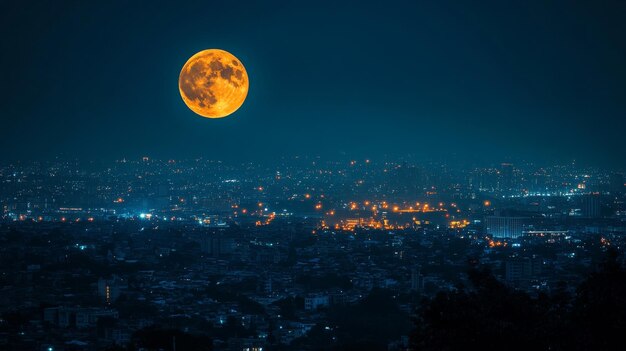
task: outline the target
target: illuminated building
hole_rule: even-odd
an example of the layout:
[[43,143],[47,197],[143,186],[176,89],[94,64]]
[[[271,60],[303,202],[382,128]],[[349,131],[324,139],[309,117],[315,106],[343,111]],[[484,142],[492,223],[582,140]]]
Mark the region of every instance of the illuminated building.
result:
[[455,229],[459,229],[467,227],[470,223],[468,220],[464,219],[462,220],[453,220],[449,222],[449,228]]
[[127,284],[124,283],[122,279],[114,275],[112,279],[106,279],[100,278],[98,281],[98,295],[104,299],[107,304],[110,304],[116,300],[121,294],[123,289],[127,287]]
[[516,238],[522,235],[523,230],[525,222],[527,218],[525,217],[499,216],[487,216],[485,219],[485,229],[486,233],[496,238]]

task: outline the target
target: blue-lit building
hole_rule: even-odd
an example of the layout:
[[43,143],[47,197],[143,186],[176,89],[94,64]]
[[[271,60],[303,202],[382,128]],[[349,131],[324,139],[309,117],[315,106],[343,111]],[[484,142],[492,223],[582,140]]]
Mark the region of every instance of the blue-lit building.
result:
[[508,238],[513,239],[518,237],[522,235],[524,227],[525,222],[527,218],[525,217],[499,216],[487,216],[485,219],[485,229],[486,233],[496,238]]

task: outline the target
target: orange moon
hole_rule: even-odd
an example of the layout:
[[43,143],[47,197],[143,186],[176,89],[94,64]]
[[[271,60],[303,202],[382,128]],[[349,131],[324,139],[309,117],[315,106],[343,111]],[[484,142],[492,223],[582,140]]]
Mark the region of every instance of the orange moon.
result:
[[179,76],[179,89],[182,99],[189,108],[198,115],[209,118],[221,118],[229,115],[236,111],[243,103],[246,98],[249,87],[248,75],[241,61],[229,52],[217,49],[207,49],[199,52],[192,56],[184,65]]

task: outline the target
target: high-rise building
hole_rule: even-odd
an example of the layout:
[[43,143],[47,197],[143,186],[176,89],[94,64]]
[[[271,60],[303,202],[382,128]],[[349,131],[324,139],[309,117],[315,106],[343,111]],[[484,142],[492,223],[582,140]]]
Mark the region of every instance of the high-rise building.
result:
[[502,163],[499,172],[499,191],[508,191],[512,189],[514,181],[513,180],[513,165],[509,163]]
[[203,233],[200,239],[201,251],[208,254],[213,257],[219,257],[224,255],[228,255],[233,253],[235,246],[235,242],[233,238],[227,236],[220,231],[213,232]]
[[582,201],[582,216],[588,218],[596,218],[600,217],[601,212],[600,207],[600,195],[596,193],[584,195]]
[[98,295],[105,300],[106,304],[110,304],[116,300],[121,295],[122,291],[128,287],[128,284],[121,278],[115,275],[110,279],[99,278],[98,283]]
[[521,236],[524,228],[524,225],[527,219],[526,217],[500,216],[487,216],[485,219],[485,230],[487,234],[491,235],[495,238],[511,238],[513,239]]

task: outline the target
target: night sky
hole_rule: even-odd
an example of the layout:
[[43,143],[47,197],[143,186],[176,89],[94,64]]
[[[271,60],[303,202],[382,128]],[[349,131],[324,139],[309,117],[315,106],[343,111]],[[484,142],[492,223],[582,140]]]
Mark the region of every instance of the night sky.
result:
[[[61,155],[91,159],[149,156],[163,158],[207,157],[228,160],[270,160],[297,154],[381,158],[412,154],[419,158],[457,157],[497,162],[509,157],[533,159],[555,163],[574,159],[589,163],[626,167],[626,1],[408,1],[385,1],[372,2],[306,1],[199,1],[156,5],[152,2],[50,1],[35,5],[20,1],[0,4],[1,53],[0,116],[0,160],[45,159]],[[234,115],[213,121],[197,116],[183,104],[176,84],[181,67],[192,54],[211,47],[230,51],[242,61],[250,75],[250,90],[246,102]]]

